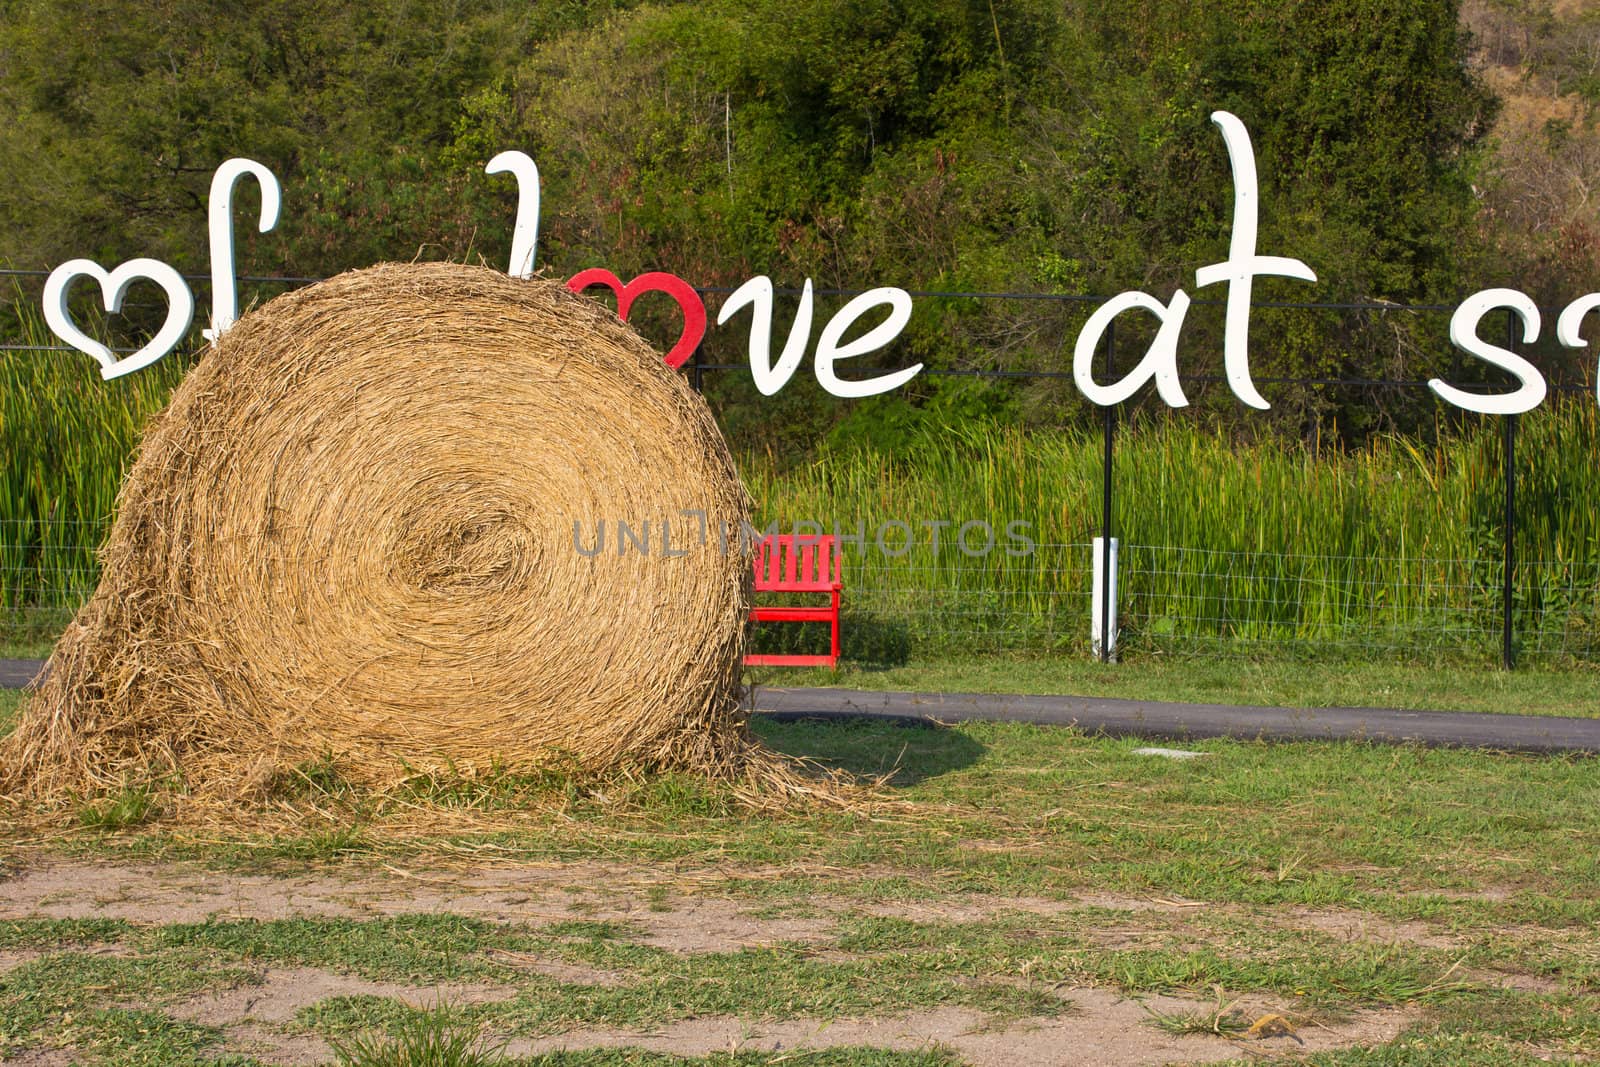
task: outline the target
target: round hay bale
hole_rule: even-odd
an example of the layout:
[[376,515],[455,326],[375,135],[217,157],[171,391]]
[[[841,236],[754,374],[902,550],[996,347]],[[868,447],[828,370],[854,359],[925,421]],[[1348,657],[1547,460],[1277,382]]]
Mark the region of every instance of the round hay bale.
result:
[[[554,282],[513,280],[489,269],[437,264],[375,266],[288,294],[243,317],[187,377],[146,437],[122,489],[97,591],[58,644],[44,680],[0,754],[0,787],[16,796],[100,791],[174,774],[192,796],[231,800],[288,768],[330,755],[344,776],[378,786],[420,769],[528,768],[558,756],[585,769],[685,767],[746,773],[751,751],[737,702],[749,570],[747,557],[716,535],[745,521],[748,500],[706,403],[616,316]],[[617,542],[617,522],[649,535],[649,551]],[[605,550],[592,554],[603,523]]]

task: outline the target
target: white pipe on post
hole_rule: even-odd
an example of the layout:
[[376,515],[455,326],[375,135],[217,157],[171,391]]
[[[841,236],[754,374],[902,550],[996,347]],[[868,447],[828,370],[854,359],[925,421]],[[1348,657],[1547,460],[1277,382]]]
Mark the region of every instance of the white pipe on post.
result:
[[[1093,576],[1091,606],[1092,619],[1091,624],[1092,651],[1096,658],[1115,659],[1119,629],[1117,619],[1117,583],[1119,538],[1110,538],[1109,552],[1105,551],[1105,538],[1095,537],[1093,541]],[[1109,630],[1109,641],[1104,637],[1103,626]],[[1109,561],[1109,582],[1105,572]]]

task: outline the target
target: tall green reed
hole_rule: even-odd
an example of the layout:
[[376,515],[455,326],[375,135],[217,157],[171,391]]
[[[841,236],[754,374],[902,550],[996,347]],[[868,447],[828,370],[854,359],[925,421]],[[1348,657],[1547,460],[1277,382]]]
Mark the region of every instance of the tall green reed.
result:
[[[1332,452],[1274,440],[1243,442],[1172,412],[1117,434],[1113,527],[1122,544],[1120,606],[1125,644],[1138,647],[1488,655],[1498,646],[1502,549],[1500,422],[1486,418],[1425,447],[1404,437],[1378,437],[1359,450]],[[761,526],[809,521],[863,542],[846,546],[847,637],[890,629],[927,655],[993,648],[1083,649],[1088,643],[1092,537],[1100,530],[1101,438],[1097,429],[1039,432],[975,423],[922,436],[902,455],[824,446],[799,466],[751,455],[741,464]],[[91,358],[75,352],[0,351],[0,613],[13,640],[23,629],[57,627],[91,590],[116,493],[146,421],[164,406],[188,362],[176,355],[132,376],[105,382]],[[1522,646],[1529,654],[1593,659],[1600,654],[1600,512],[1591,495],[1600,464],[1600,422],[1593,404],[1569,403],[1540,408],[1519,420],[1515,615]],[[54,344],[35,310],[20,308],[27,346]]]
[[[1279,441],[1242,442],[1173,414],[1118,434],[1115,458],[1113,528],[1121,543],[1119,609],[1126,641],[1145,646],[1312,653],[1489,656],[1498,647],[1503,565],[1501,423],[1487,419],[1425,448],[1405,438],[1380,436],[1359,450],[1331,452]],[[825,451],[803,466],[787,470],[759,456],[743,465],[762,523],[812,520],[854,536],[865,525],[867,544],[848,547],[847,599],[857,613],[903,619],[928,653],[976,647],[1083,647],[1087,642],[1092,537],[1100,530],[1101,437],[1095,432],[1028,433],[1011,428],[988,427],[926,435],[909,455],[891,458],[860,450]],[[1600,649],[1600,514],[1584,491],[1597,474],[1596,411],[1586,404],[1564,404],[1522,417],[1518,461],[1516,621],[1522,647],[1531,653],[1593,658]],[[1031,554],[968,557],[947,536],[966,519],[1027,523],[1037,546]],[[921,533],[912,551],[897,559],[872,542],[881,522],[906,521]],[[928,522],[951,522],[936,550]]]
[[22,346],[0,352],[0,452],[5,461],[0,472],[0,603],[8,633],[53,628],[93,590],[98,573],[97,552],[108,528],[118,489],[147,418],[164,407],[183,370],[174,356],[140,372],[106,382],[94,360],[83,353],[39,350],[59,345],[34,306],[18,302]]

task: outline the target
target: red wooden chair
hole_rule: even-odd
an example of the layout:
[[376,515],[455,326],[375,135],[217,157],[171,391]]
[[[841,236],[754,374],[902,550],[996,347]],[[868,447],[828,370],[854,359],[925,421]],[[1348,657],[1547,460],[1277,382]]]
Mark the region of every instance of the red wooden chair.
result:
[[745,657],[744,664],[755,666],[836,666],[840,655],[841,555],[836,537],[827,535],[771,535],[756,543],[753,560],[755,592],[794,594],[827,593],[831,601],[825,606],[770,605],[752,607],[751,620],[757,622],[829,622],[831,627],[830,653],[826,655],[751,654]]

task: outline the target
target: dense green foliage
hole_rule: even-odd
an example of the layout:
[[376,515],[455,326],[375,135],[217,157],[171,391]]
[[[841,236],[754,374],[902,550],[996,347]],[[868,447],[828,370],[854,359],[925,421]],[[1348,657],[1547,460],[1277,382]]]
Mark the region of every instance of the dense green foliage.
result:
[[[1470,378],[1445,338],[1448,305],[1510,267],[1485,258],[1510,248],[1482,207],[1507,203],[1507,178],[1483,166],[1496,102],[1475,71],[1455,0],[1100,0],[868,0],[506,4],[498,0],[413,0],[341,7],[307,1],[241,8],[206,0],[127,4],[0,0],[0,258],[37,270],[83,254],[110,263],[145,254],[204,275],[207,183],[220,160],[239,154],[265,161],[284,182],[284,220],[267,236],[239,226],[243,274],[320,275],[385,259],[507,260],[514,203],[508,179],[482,173],[493,153],[519,147],[540,162],[544,190],[539,264],[554,277],[602,264],[622,275],[663,268],[714,288],[766,273],[777,285],[1102,296],[1127,288],[1194,295],[1179,358],[1195,407],[1170,420],[1146,397],[1132,404],[1119,465],[1118,529],[1129,542],[1217,553],[1207,562],[1129,558],[1133,626],[1148,635],[1323,640],[1372,630],[1397,647],[1486,642],[1496,603],[1500,477],[1492,427],[1441,422],[1441,406],[1423,387],[1344,391],[1280,381],[1263,384],[1272,412],[1247,412],[1227,390],[1201,380],[1221,369],[1221,289],[1195,289],[1195,269],[1226,258],[1233,210],[1229,160],[1210,112],[1232,110],[1252,132],[1261,178],[1261,253],[1303,258],[1320,281],[1261,280],[1258,299],[1440,303],[1444,311],[1413,313],[1258,307],[1250,327],[1256,377]],[[1064,371],[1089,302],[920,296],[908,330],[873,362],[931,368],[897,394],[846,404],[824,396],[804,367],[778,396],[760,398],[743,370],[708,372],[704,387],[772,518],[1028,521],[1057,554],[975,568],[947,553],[916,572],[864,561],[853,578],[859,635],[869,615],[886,621],[888,648],[911,603],[930,639],[1036,645],[1080,642],[1086,540],[1097,481],[1089,408],[1065,377],[994,380],[936,372]],[[86,357],[10,352],[0,379],[4,606],[70,609],[94,576],[93,553],[139,427],[181,375],[182,356],[117,383],[100,383]],[[1547,410],[1526,420],[1524,494],[1521,556],[1555,566],[1524,571],[1526,625],[1564,650],[1588,649],[1594,606],[1582,591],[1600,541],[1580,492],[1594,471],[1593,412]],[[1531,70],[1591,93],[1581,50],[1539,0],[1476,0],[1527,33]],[[1523,242],[1543,299],[1592,289],[1580,256],[1564,275],[1560,252],[1588,231],[1572,222],[1559,244]],[[743,363],[749,314],[709,333],[704,362]],[[1546,350],[1535,356],[1554,381],[1588,380],[1590,357]],[[7,336],[44,341],[26,284],[5,318]],[[1154,320],[1133,314],[1118,322],[1118,366],[1134,362]],[[672,312],[650,297],[636,320],[653,337],[675,333]],[[1349,557],[1310,571],[1294,554]],[[775,318],[780,345],[794,305],[784,297]],[[1546,133],[1587,145],[1569,120]],[[267,299],[282,286],[245,285],[246,299]],[[1397,557],[1451,560],[1428,572]],[[820,297],[819,324],[845,297]]]
[[[666,268],[708,287],[767,273],[781,286],[863,287],[1110,294],[1126,287],[1220,299],[1221,289],[1194,291],[1194,269],[1226,257],[1232,205],[1227,153],[1207,116],[1219,107],[1240,114],[1254,135],[1263,181],[1261,251],[1304,258],[1319,274],[1319,284],[1265,280],[1262,298],[1452,301],[1468,289],[1478,237],[1471,186],[1495,103],[1471,73],[1454,0],[1241,0],[1048,3],[1038,0],[863,0],[507,5],[495,0],[418,0],[341,8],[303,1],[244,9],[207,0],[112,5],[12,0],[0,21],[0,252],[13,267],[46,268],[78,254],[113,261],[146,254],[203,273],[205,188],[214,165],[236,153],[265,161],[285,183],[285,219],[273,234],[244,236],[243,271],[316,276],[382,259],[507,257],[512,205],[505,180],[481,173],[495,151],[521,147],[539,160],[546,190],[540,260],[556,276],[601,263],[623,273]],[[1045,383],[981,389],[926,375],[905,395],[846,411],[798,381],[775,400],[758,401],[743,375],[723,376],[714,387],[730,433],[787,452],[829,430],[865,437],[930,405],[1060,425],[1085,412],[1077,395]],[[1085,309],[1035,302],[922,299],[909,331],[882,359],[947,368],[1059,368]],[[1304,312],[1263,318],[1253,326],[1258,374],[1426,377],[1450,356],[1439,322],[1399,323]],[[1361,436],[1432,411],[1425,393],[1383,407],[1284,386],[1272,394],[1279,426],[1292,433]],[[1208,373],[1221,362],[1218,316],[1198,307],[1185,334],[1185,373]],[[706,359],[737,363],[744,353],[744,316],[709,337]],[[1145,323],[1129,322],[1129,360]],[[1220,397],[1214,410],[1231,419],[1239,406]]]
[[[77,353],[23,351],[0,352],[0,479],[0,609],[6,613],[5,631],[9,641],[32,647],[54,639],[71,614],[88,597],[98,577],[97,552],[105,536],[122,478],[148,420],[164,407],[184,368],[172,358],[110,383],[102,382],[91,360]],[[42,346],[49,338],[36,313],[22,316],[23,342]]]
[[515,62],[521,46],[590,17],[579,4],[389,3],[342,5],[305,0],[244,6],[207,0],[126,3],[8,2],[1,27],[0,164],[8,194],[1,203],[4,253],[14,267],[49,267],[74,254],[113,260],[151,254],[185,270],[205,269],[205,199],[211,172],[223,159],[241,154],[266,162],[286,184],[286,224],[247,258],[247,268],[317,275],[383,258],[411,258],[423,244],[461,252],[443,221],[461,212],[459,189],[472,175],[450,173],[441,163],[466,93]]

